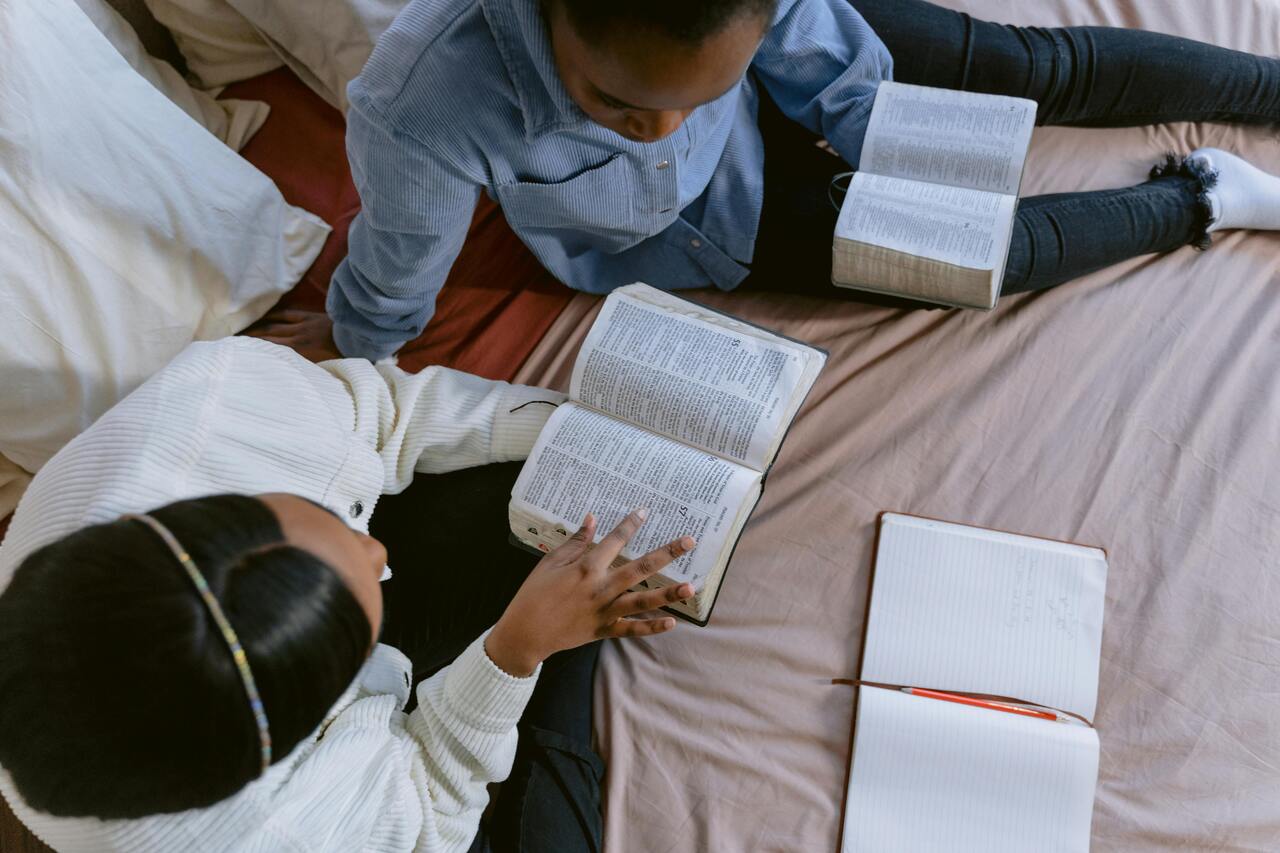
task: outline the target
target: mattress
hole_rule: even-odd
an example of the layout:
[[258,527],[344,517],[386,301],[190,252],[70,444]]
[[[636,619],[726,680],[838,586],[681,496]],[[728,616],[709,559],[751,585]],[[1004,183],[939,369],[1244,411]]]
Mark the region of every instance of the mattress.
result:
[[[1104,546],[1110,554],[1097,724],[1103,749],[1092,831],[1095,851],[1280,850],[1280,381],[1280,235],[1222,234],[1211,251],[1142,257],[1049,292],[1007,298],[994,312],[908,311],[771,295],[699,294],[701,301],[831,350],[830,362],[791,431],[728,573],[709,627],[682,626],[665,637],[608,644],[597,675],[595,717],[599,745],[606,760],[606,849],[613,851],[823,851],[837,848],[855,691],[837,680],[856,678],[869,590],[875,518],[889,509]],[[1214,145],[1238,152],[1271,171],[1280,171],[1276,130],[1179,124],[1124,130],[1040,129],[1035,136],[1024,184],[1024,195],[1137,184],[1164,152]],[[1156,29],[1260,53],[1280,53],[1280,3],[1257,0],[1189,4],[1180,0],[966,0],[949,4],[988,19],[1051,25],[1097,23]],[[598,308],[598,299],[578,294],[516,377],[565,389],[575,352]]]

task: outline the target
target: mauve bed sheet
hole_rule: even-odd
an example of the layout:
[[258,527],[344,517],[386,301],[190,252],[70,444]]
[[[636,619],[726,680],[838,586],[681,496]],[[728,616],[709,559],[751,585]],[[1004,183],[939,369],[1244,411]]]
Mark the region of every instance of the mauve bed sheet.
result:
[[[606,847],[612,851],[823,851],[837,847],[854,689],[831,681],[856,677],[877,512],[893,509],[1106,546],[1110,559],[1097,724],[1103,749],[1092,832],[1096,851],[1280,849],[1280,308],[1280,236],[1230,232],[1209,251],[1140,258],[1050,292],[1004,299],[994,313],[893,310],[812,300],[707,293],[703,301],[827,348],[832,357],[788,439],[730,570],[711,624],[646,641],[609,644],[597,678],[596,730],[607,765]],[[1280,172],[1276,130],[1180,124],[1125,130],[1042,129],[1036,132],[1023,194],[1136,184],[1164,152],[1217,144]],[[1275,0],[1035,0],[954,0],[949,4],[988,19],[1044,24],[1108,24],[1160,30],[1264,54],[1280,54],[1280,3]],[[596,298],[578,295],[516,377],[564,388],[576,349],[595,313]]]

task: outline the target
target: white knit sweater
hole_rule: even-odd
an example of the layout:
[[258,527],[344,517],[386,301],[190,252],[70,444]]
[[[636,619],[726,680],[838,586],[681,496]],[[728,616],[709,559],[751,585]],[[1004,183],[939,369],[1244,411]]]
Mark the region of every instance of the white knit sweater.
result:
[[[53,458],[36,477],[18,508],[0,552],[0,590],[26,555],[77,528],[191,497],[217,493],[291,492],[320,502],[364,531],[379,495],[405,489],[416,471],[437,472],[526,457],[552,407],[537,405],[511,411],[529,400],[562,401],[558,393],[485,380],[440,367],[414,374],[354,359],[312,365],[289,350],[253,339],[237,338],[193,345]],[[449,667],[417,687],[418,709],[405,715],[412,666],[401,652],[380,644],[318,731],[242,791],[208,808],[129,821],[50,817],[25,806],[9,775],[0,768],[0,790],[26,825],[54,849],[94,851],[460,851],[470,846],[487,802],[486,785],[509,774],[517,737],[515,728],[537,679],[509,677],[487,658],[481,637]]]

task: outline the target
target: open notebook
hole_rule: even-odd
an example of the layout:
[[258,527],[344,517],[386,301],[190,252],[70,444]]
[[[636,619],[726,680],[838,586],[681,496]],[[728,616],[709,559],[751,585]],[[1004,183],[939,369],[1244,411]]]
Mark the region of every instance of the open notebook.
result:
[[[984,851],[1088,851],[1100,742],[1090,723],[1096,705],[1107,561],[1101,549],[886,512],[881,519],[856,715],[853,754],[843,832],[844,851]],[[903,693],[901,687],[924,688],[1054,710],[1056,721]]]

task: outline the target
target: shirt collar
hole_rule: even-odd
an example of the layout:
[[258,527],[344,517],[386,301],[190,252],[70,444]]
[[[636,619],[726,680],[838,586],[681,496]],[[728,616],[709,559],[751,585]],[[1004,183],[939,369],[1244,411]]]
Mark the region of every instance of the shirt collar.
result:
[[549,35],[538,0],[481,0],[481,6],[487,20],[519,101],[525,124],[525,138],[529,143],[546,134],[581,126],[588,119],[571,97],[560,79],[554,60]]

